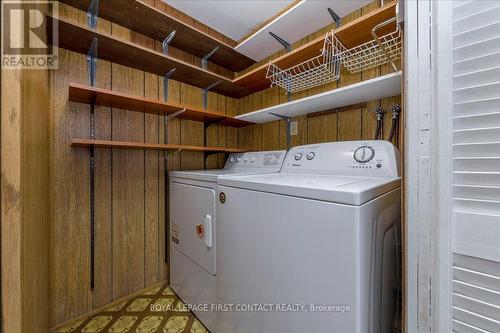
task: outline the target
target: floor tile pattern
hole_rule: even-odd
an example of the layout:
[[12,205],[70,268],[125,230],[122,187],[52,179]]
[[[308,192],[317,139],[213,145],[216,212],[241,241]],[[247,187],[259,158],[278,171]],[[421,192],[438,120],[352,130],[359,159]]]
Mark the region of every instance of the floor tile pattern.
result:
[[104,309],[83,319],[78,319],[65,324],[53,330],[54,333],[170,333],[208,333],[207,329],[200,322],[192,313],[188,311],[182,302],[169,287],[167,284],[147,289],[139,295],[125,301],[105,307]]

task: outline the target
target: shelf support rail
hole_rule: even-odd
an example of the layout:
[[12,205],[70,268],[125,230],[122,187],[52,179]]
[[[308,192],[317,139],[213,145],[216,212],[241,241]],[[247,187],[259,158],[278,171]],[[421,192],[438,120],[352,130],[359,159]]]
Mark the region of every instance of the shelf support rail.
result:
[[[169,202],[168,197],[169,193],[168,168],[168,152],[166,149],[164,152],[164,170],[165,186],[164,184],[165,191],[164,195],[165,199],[165,206],[169,212],[168,208]],[[172,76],[175,72],[177,68],[174,68],[164,75],[163,80],[163,101],[168,102],[169,81]],[[168,265],[169,249],[169,219],[168,214],[165,214],[165,250],[164,254],[165,256],[164,260]],[[170,115],[164,115],[164,144],[168,144],[168,120],[180,114],[185,111],[185,108]],[[163,44],[163,51],[166,55],[168,52],[168,44],[174,36],[175,32],[174,30],[166,39]]]
[[169,51],[169,45],[172,40],[174,37],[176,33],[176,30],[174,30],[163,40],[162,45],[162,50],[165,55],[168,55]]
[[[95,157],[94,159],[95,152],[94,145],[90,149],[89,165],[90,169],[90,194],[89,192],[90,210],[90,288],[93,292],[95,279],[94,280],[95,273],[94,269],[95,265]],[[98,42],[97,38],[94,38],[87,54],[87,67],[89,82],[91,86],[95,87],[96,83],[97,62],[98,50]],[[90,105],[90,138],[95,141],[95,96]]]
[[99,0],[92,0],[89,5],[88,9],[87,10],[87,22],[89,27],[95,29],[97,26],[98,18]]
[[202,90],[203,98],[203,110],[205,110],[206,111],[208,103],[208,92],[213,88],[222,82],[222,80],[220,80],[213,83]]
[[287,150],[290,150],[291,146],[291,125],[292,119],[289,117],[281,115],[274,113],[270,112],[268,113],[283,120],[285,120],[286,124],[286,134],[287,146]]
[[214,54],[219,50],[220,46],[221,45],[218,45],[212,50],[204,56],[203,56],[201,60],[201,64],[203,69],[207,69],[208,65],[209,58],[210,59],[213,55]]
[[165,102],[168,102],[168,95],[169,81],[176,70],[176,68],[174,68],[164,75],[163,80],[163,98]]

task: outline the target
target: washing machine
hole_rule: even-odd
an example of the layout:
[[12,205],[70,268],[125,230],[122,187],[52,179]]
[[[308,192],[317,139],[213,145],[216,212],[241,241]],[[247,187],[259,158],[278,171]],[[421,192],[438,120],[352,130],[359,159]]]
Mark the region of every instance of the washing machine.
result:
[[[219,221],[215,210],[216,206],[216,186],[218,177],[222,175],[246,175],[279,172],[287,151],[269,151],[267,152],[253,152],[230,155],[223,169],[213,170],[174,171],[170,173],[170,247],[171,251],[170,260],[170,281],[171,287],[182,300],[190,306],[194,306],[193,311],[210,331],[216,332],[216,321],[217,281],[216,256],[216,241],[215,230]],[[218,237],[223,237],[220,233]]]
[[223,176],[218,179],[218,197],[217,209],[219,221],[216,232],[218,240],[218,303],[235,305],[232,311],[218,313],[219,333],[279,332],[358,333],[390,333],[393,322],[397,267],[397,227],[400,221],[400,188],[399,153],[391,143],[384,141],[351,141],[298,146],[290,150],[279,173],[232,178]]

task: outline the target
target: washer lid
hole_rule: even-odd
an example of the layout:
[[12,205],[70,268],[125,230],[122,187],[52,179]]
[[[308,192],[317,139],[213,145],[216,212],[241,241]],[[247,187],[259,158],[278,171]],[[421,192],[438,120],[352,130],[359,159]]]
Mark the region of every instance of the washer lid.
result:
[[198,170],[176,171],[171,171],[169,176],[173,177],[193,180],[197,180],[213,182],[216,183],[219,176],[229,176],[250,175],[266,173],[275,172],[280,171],[278,170],[273,171],[267,170],[252,169],[248,170],[218,169],[211,170]]
[[273,174],[255,175],[236,177],[220,177],[218,181],[220,185],[265,192],[287,195],[351,205],[361,205],[387,192],[400,186],[400,178],[368,177],[335,176],[333,175],[318,175],[291,173],[277,173]]

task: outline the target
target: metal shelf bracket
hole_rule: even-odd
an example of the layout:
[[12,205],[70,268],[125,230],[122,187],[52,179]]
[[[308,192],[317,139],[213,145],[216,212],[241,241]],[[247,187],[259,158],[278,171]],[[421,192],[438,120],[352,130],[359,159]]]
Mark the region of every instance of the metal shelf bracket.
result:
[[280,43],[284,48],[285,46],[286,52],[290,52],[292,49],[292,47],[290,43],[289,43],[285,40],[279,36],[272,32],[269,32],[270,35]]
[[209,62],[210,57],[212,57],[215,52],[219,50],[220,46],[220,45],[216,47],[211,51],[204,56],[202,57],[201,64],[203,69],[207,69],[208,65],[208,60]]
[[87,22],[89,27],[95,29],[97,26],[98,18],[99,0],[92,0],[89,5],[88,9],[87,10]]
[[205,110],[207,109],[208,101],[208,92],[216,86],[222,82],[222,80],[220,80],[218,81],[213,83],[202,90],[203,98],[203,110]]
[[165,55],[168,55],[169,51],[169,45],[172,40],[173,39],[176,32],[174,29],[163,41],[162,44],[162,50]]
[[287,150],[290,150],[291,146],[291,125],[292,119],[289,117],[273,113],[270,112],[268,113],[279,118],[282,120],[285,120],[286,124],[286,134],[287,146]]
[[90,85],[94,87],[95,83],[97,67],[98,57],[97,59],[98,47],[98,41],[95,37],[92,41],[91,45],[87,54],[87,69],[89,81]]
[[168,120],[172,119],[180,115],[186,111],[186,108],[184,108],[180,110],[166,116]]
[[341,19],[335,12],[335,11],[330,8],[327,8],[329,13],[334,21],[336,25],[337,28],[339,28],[341,24]]
[[174,68],[164,75],[163,80],[163,98],[166,103],[168,100],[169,81],[173,74],[175,73],[176,69],[177,68]]

